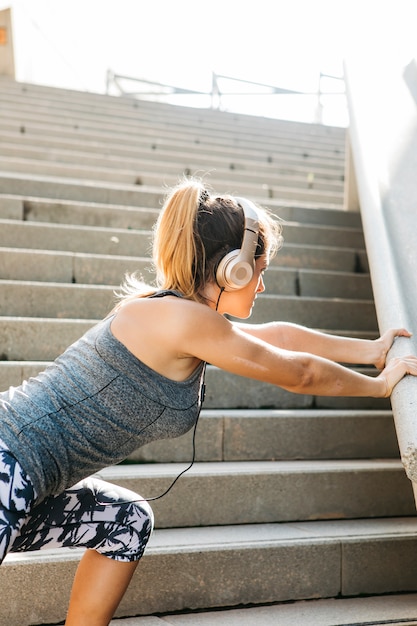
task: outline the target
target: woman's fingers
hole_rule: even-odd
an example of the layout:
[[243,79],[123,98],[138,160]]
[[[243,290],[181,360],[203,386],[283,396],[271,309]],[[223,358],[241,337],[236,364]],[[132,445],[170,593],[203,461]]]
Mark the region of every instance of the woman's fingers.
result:
[[386,358],[387,354],[393,343],[396,337],[404,337],[409,338],[413,335],[407,329],[403,328],[393,328],[386,331],[382,334],[380,338],[376,340],[376,344],[380,346],[380,350],[378,355],[374,362],[375,367],[381,369],[385,366]]
[[381,373],[380,377],[385,379],[386,383],[386,392],[385,397],[391,395],[393,389],[398,382],[406,375],[410,375],[417,376],[417,357],[413,355],[407,355],[409,356],[393,357]]

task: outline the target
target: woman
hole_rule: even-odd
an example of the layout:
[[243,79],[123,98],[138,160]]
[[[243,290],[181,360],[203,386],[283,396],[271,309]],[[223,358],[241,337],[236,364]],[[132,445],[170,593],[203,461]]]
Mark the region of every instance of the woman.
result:
[[[195,425],[201,405],[205,363],[209,363],[233,373],[277,385],[292,392],[322,395],[388,397],[396,383],[406,374],[417,375],[417,360],[414,356],[394,359],[384,368],[386,355],[396,336],[411,336],[405,329],[392,329],[375,341],[330,336],[286,323],[252,325],[228,321],[225,316],[248,319],[257,295],[264,291],[263,275],[281,242],[279,223],[268,213],[244,199],[211,196],[198,180],[186,180],[170,193],[155,228],[154,252],[158,289],[153,290],[130,278],[115,309],[38,376],[0,395],[1,428],[0,433],[0,559],[9,551],[20,551],[59,546],[87,546],[76,573],[66,622],[67,626],[107,626],[127,587],[148,540],[152,526],[152,510],[140,496],[90,476],[105,465],[119,462],[137,447],[155,439],[179,436]],[[341,366],[336,362],[372,364],[383,370],[377,377],[368,377]]]

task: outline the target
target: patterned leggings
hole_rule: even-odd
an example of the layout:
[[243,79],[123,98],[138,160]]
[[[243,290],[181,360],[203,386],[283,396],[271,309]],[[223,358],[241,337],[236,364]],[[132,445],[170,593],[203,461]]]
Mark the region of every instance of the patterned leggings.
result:
[[86,479],[71,488],[56,496],[49,496],[39,503],[35,502],[37,497],[30,480],[15,458],[0,440],[0,564],[8,552],[18,552],[38,550],[44,548],[71,547],[82,547],[95,549],[102,554],[115,560],[127,562],[138,560],[143,554],[153,527],[153,516],[151,508],[145,501],[135,502],[140,496],[126,489],[115,486],[94,476]]

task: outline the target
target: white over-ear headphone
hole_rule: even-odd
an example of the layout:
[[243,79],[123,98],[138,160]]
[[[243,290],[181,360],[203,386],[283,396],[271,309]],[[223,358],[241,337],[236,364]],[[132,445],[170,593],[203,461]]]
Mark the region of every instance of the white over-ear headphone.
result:
[[258,242],[259,220],[255,205],[250,201],[244,198],[236,197],[235,200],[243,209],[245,218],[244,229],[242,244],[240,249],[233,250],[224,256],[220,261],[217,267],[216,274],[216,281],[219,287],[227,291],[232,291],[241,289],[247,285],[251,281],[254,271],[256,249]]

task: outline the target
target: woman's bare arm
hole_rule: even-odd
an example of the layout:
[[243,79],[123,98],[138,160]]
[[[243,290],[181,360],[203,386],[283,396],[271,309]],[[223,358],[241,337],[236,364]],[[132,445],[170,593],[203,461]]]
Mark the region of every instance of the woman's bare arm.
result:
[[387,354],[395,338],[399,336],[410,337],[411,335],[406,329],[402,328],[388,330],[382,336],[375,340],[358,339],[323,333],[295,324],[280,322],[274,322],[265,324],[236,324],[240,329],[249,334],[275,346],[290,350],[307,352],[340,363],[350,363],[371,364],[380,369],[384,367]]
[[[417,358],[413,356],[395,359],[376,377],[366,376],[342,366],[327,358],[305,352],[278,347],[244,330],[238,325],[231,323],[204,306],[199,315],[182,316],[183,323],[187,317],[187,331],[183,337],[183,346],[188,353],[230,372],[277,385],[283,388],[296,393],[335,396],[363,396],[388,397],[396,383],[406,374],[417,375]],[[332,350],[333,356],[338,351]],[[338,356],[343,352],[339,349]]]

